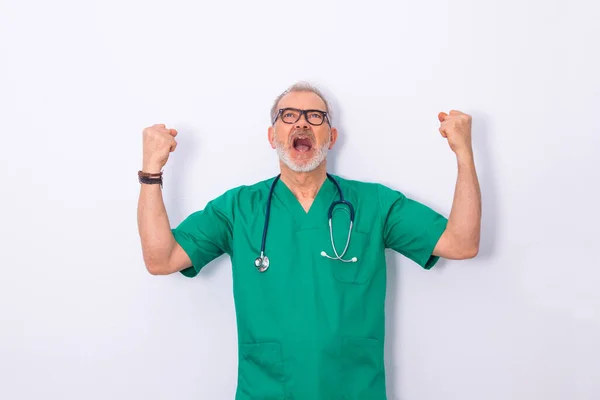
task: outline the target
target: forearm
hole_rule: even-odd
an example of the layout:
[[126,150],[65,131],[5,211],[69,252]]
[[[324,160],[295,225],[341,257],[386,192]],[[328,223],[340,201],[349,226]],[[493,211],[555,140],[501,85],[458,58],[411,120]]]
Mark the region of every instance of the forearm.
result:
[[453,238],[454,245],[460,248],[463,253],[473,256],[478,252],[480,239],[481,213],[481,194],[472,151],[469,150],[462,153],[457,153],[458,173],[453,202],[448,222],[447,229],[451,234]]
[[176,243],[172,233],[162,195],[162,190],[159,184],[141,184],[137,215],[138,217],[138,228],[142,246],[143,258],[147,268],[151,272],[163,268],[167,265]]

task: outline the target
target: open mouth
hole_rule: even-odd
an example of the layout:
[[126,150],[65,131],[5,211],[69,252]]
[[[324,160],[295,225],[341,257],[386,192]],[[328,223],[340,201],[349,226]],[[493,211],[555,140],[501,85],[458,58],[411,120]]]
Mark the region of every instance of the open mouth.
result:
[[303,152],[307,152],[311,150],[313,146],[312,143],[311,139],[305,136],[297,136],[293,141],[293,146],[296,151]]

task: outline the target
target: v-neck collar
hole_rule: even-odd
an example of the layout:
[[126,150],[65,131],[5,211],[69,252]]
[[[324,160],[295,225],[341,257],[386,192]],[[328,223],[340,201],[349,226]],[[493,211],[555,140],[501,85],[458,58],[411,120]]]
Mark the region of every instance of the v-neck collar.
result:
[[327,212],[333,198],[337,193],[337,189],[333,182],[327,177],[319,189],[307,213],[302,205],[298,200],[289,187],[280,179],[277,182],[273,191],[273,195],[279,199],[283,205],[292,215],[294,219],[302,224],[312,221],[327,221]]

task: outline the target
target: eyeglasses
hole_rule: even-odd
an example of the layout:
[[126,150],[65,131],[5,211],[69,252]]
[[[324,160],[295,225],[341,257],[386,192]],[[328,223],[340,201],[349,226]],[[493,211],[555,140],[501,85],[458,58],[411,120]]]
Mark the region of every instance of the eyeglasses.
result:
[[287,124],[293,124],[297,122],[301,117],[304,113],[305,120],[312,125],[317,126],[321,126],[326,120],[328,124],[330,124],[328,114],[327,112],[319,110],[303,110],[292,108],[279,109],[279,111],[272,123],[274,124],[280,116],[282,121]]

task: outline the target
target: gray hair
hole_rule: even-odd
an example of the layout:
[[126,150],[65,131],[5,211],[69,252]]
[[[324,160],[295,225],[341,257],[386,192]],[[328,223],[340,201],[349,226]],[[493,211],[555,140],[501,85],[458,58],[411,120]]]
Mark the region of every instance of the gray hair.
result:
[[302,81],[294,84],[287,89],[276,98],[273,105],[271,109],[271,122],[273,125],[279,111],[278,109],[278,105],[281,99],[286,95],[292,92],[311,92],[317,95],[322,99],[325,104],[327,114],[330,122],[331,122],[331,114],[330,107],[329,103],[323,94],[318,88],[307,82],[302,82]]

